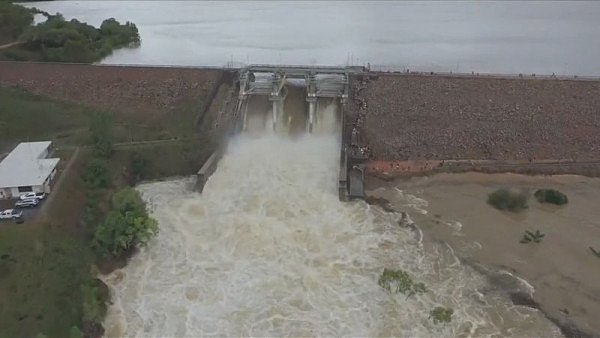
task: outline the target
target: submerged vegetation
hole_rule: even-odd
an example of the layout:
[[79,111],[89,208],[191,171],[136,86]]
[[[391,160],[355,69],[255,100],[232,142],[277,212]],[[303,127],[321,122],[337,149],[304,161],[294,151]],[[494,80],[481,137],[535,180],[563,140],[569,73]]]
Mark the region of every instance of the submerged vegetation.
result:
[[[99,28],[87,24],[74,19],[66,21],[61,14],[52,15],[35,9],[30,9],[7,2],[0,2],[0,33],[4,38],[2,43],[17,43],[12,47],[0,50],[0,59],[23,61],[44,61],[89,63],[98,61],[112,53],[116,49],[132,46],[137,46],[140,42],[139,32],[135,24],[128,22],[121,24],[113,18],[104,20]],[[33,16],[36,12],[46,16],[47,21],[33,26]]]
[[505,210],[515,212],[526,209],[528,208],[527,199],[528,199],[526,194],[509,191],[508,189],[499,189],[488,195],[488,199],[487,202],[491,205],[500,210]]
[[520,242],[524,244],[532,242],[537,243],[541,243],[545,235],[538,230],[537,229],[534,233],[528,230],[526,230]]
[[538,189],[534,194],[535,198],[541,203],[549,203],[557,205],[563,205],[568,203],[568,199],[565,194],[557,190],[551,189]]
[[410,275],[406,271],[400,270],[394,270],[385,268],[382,274],[379,279],[378,284],[380,286],[389,292],[399,292],[404,294],[408,297],[417,294],[421,294],[427,292],[428,290],[424,284],[420,282],[415,282]]
[[597,250],[590,246],[589,248],[594,255],[599,258],[600,258],[600,249]]
[[430,312],[430,316],[435,324],[442,323],[447,323],[451,322],[453,313],[454,313],[453,309],[439,306],[440,307],[436,307]]

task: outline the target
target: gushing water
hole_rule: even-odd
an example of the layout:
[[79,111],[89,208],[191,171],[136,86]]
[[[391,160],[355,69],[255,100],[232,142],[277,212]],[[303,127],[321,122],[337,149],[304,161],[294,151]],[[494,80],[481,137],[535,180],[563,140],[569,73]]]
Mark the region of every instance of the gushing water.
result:
[[[337,137],[327,133],[308,135],[293,139],[266,133],[259,136],[242,135],[231,141],[228,150],[201,195],[190,190],[193,180],[188,179],[145,184],[138,187],[160,225],[160,236],[130,261],[127,267],[105,277],[113,292],[114,301],[105,324],[108,336],[176,337],[191,336],[336,336],[524,335],[549,336],[557,332],[549,326],[536,325],[540,319],[535,310],[514,307],[501,296],[481,293],[486,286],[483,278],[460,264],[449,247],[440,244],[434,252],[426,252],[412,230],[397,226],[398,215],[384,212],[363,202],[342,203],[338,201],[337,184],[339,145]],[[384,268],[404,269],[428,287],[429,293],[410,297],[387,292],[378,285],[378,278]],[[445,325],[435,325],[429,317],[430,310],[439,305],[452,307],[455,311],[452,323]]]

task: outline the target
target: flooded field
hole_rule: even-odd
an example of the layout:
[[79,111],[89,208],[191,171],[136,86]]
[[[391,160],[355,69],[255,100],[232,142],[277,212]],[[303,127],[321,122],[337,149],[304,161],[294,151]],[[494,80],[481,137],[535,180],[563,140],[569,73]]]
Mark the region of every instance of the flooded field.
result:
[[[494,270],[510,272],[525,279],[535,290],[533,298],[544,312],[567,326],[574,326],[588,333],[599,333],[600,327],[595,317],[600,310],[600,270],[592,267],[597,266],[598,260],[588,248],[600,246],[600,211],[597,207],[597,202],[600,197],[600,179],[577,176],[529,176],[510,174],[493,174],[466,173],[462,174],[443,174],[393,182],[373,191],[375,195],[384,197],[391,201],[395,208],[407,211],[425,234],[426,241],[442,241],[449,244],[463,261],[482,266]],[[527,210],[518,213],[500,212],[486,203],[488,193],[502,187],[511,188],[527,193],[530,197]],[[569,197],[569,204],[562,206],[542,204],[533,199],[533,192],[542,188],[558,189]],[[541,244],[526,245],[519,242],[526,230],[539,230],[546,235]]]

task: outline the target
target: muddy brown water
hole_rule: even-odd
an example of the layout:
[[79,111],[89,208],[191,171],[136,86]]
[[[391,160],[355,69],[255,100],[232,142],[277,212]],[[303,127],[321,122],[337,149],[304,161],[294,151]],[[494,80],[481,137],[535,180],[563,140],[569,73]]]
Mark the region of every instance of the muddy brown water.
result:
[[[104,325],[107,337],[138,336],[149,337],[250,336],[560,336],[559,330],[536,309],[514,305],[507,295],[491,289],[485,276],[461,262],[450,246],[443,243],[425,246],[414,230],[398,226],[399,214],[390,213],[361,201],[343,203],[338,200],[337,178],[339,167],[339,130],[318,127],[316,133],[290,137],[289,133],[271,132],[268,107],[264,102],[256,105],[262,110],[264,124],[258,123],[259,130],[251,130],[232,139],[226,152],[201,194],[192,191],[193,178],[143,184],[138,187],[159,224],[160,232],[157,238],[130,260],[127,266],[103,277],[111,289],[113,301]],[[406,270],[416,281],[425,283],[429,292],[409,297],[399,293],[391,293],[378,286],[378,279],[385,268]],[[455,309],[449,324],[434,324],[429,313],[438,305]],[[327,126],[326,117],[338,109],[336,104],[321,103],[317,119]],[[297,112],[303,109],[304,103],[297,101]],[[260,121],[261,114],[249,112]]]
[[[501,271],[507,271],[526,280],[535,290],[533,298],[544,312],[562,324],[574,326],[589,334],[600,334],[600,328],[596,315],[600,312],[600,260],[593,255],[589,247],[600,248],[600,209],[596,203],[600,198],[600,179],[577,176],[528,176],[509,174],[493,174],[466,173],[462,174],[446,174],[402,180],[391,183],[373,182],[372,188],[380,183],[384,188],[375,189],[372,194],[389,199],[394,208],[407,211],[430,240],[447,242],[462,260]],[[528,210],[516,213],[498,211],[486,203],[487,194],[501,187],[517,189],[532,195],[535,190],[541,188],[555,188],[567,194],[570,202],[563,207],[538,203],[534,198],[530,198]],[[519,242],[525,230],[539,230],[546,235],[540,244],[523,244]]]

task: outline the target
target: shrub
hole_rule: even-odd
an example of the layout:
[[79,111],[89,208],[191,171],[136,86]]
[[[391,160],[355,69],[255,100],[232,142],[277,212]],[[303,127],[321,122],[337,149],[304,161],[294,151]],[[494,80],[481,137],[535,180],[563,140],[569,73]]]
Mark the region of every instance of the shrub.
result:
[[96,279],[80,285],[80,292],[82,293],[83,307],[83,311],[82,322],[92,322],[97,323],[102,322],[106,314],[107,310],[106,302],[109,297],[108,293],[105,288],[100,287],[101,282]]
[[545,235],[538,230],[534,232],[527,230],[524,234],[520,242],[524,244],[532,242],[536,243],[540,243],[543,239]]
[[138,192],[131,188],[125,188],[114,194],[112,200],[112,209],[108,214],[104,222],[98,226],[94,235],[93,246],[98,253],[104,256],[112,256],[117,257],[123,255],[138,245],[145,245],[158,231],[157,221],[150,217],[145,209],[145,205]]
[[399,292],[405,294],[409,297],[415,294],[419,294],[427,292],[426,286],[422,283],[415,283],[411,277],[406,271],[400,270],[394,270],[385,268],[382,274],[379,279],[378,284],[383,288],[390,292]]
[[442,323],[447,323],[451,322],[453,313],[453,309],[449,308],[441,307],[436,307],[430,312],[430,316],[433,320],[435,324]]
[[93,115],[91,121],[90,126],[91,138],[92,144],[97,155],[103,157],[107,157],[111,155],[112,149],[112,126],[113,122],[112,120],[112,116],[106,113],[98,113]]
[[111,183],[111,176],[110,171],[107,164],[105,160],[98,158],[93,158],[87,163],[83,177],[83,180],[87,183],[90,188],[104,188],[108,187]]
[[534,194],[535,198],[541,203],[549,203],[557,205],[563,205],[568,203],[568,199],[565,194],[557,190],[551,189],[538,189]]
[[488,195],[488,198],[487,202],[491,205],[500,210],[506,210],[516,212],[528,208],[527,201],[527,195],[520,193],[512,192],[506,189],[499,189]]
[[149,159],[142,154],[138,152],[134,152],[131,156],[131,169],[133,178],[136,182],[141,180],[147,177],[151,163]]

